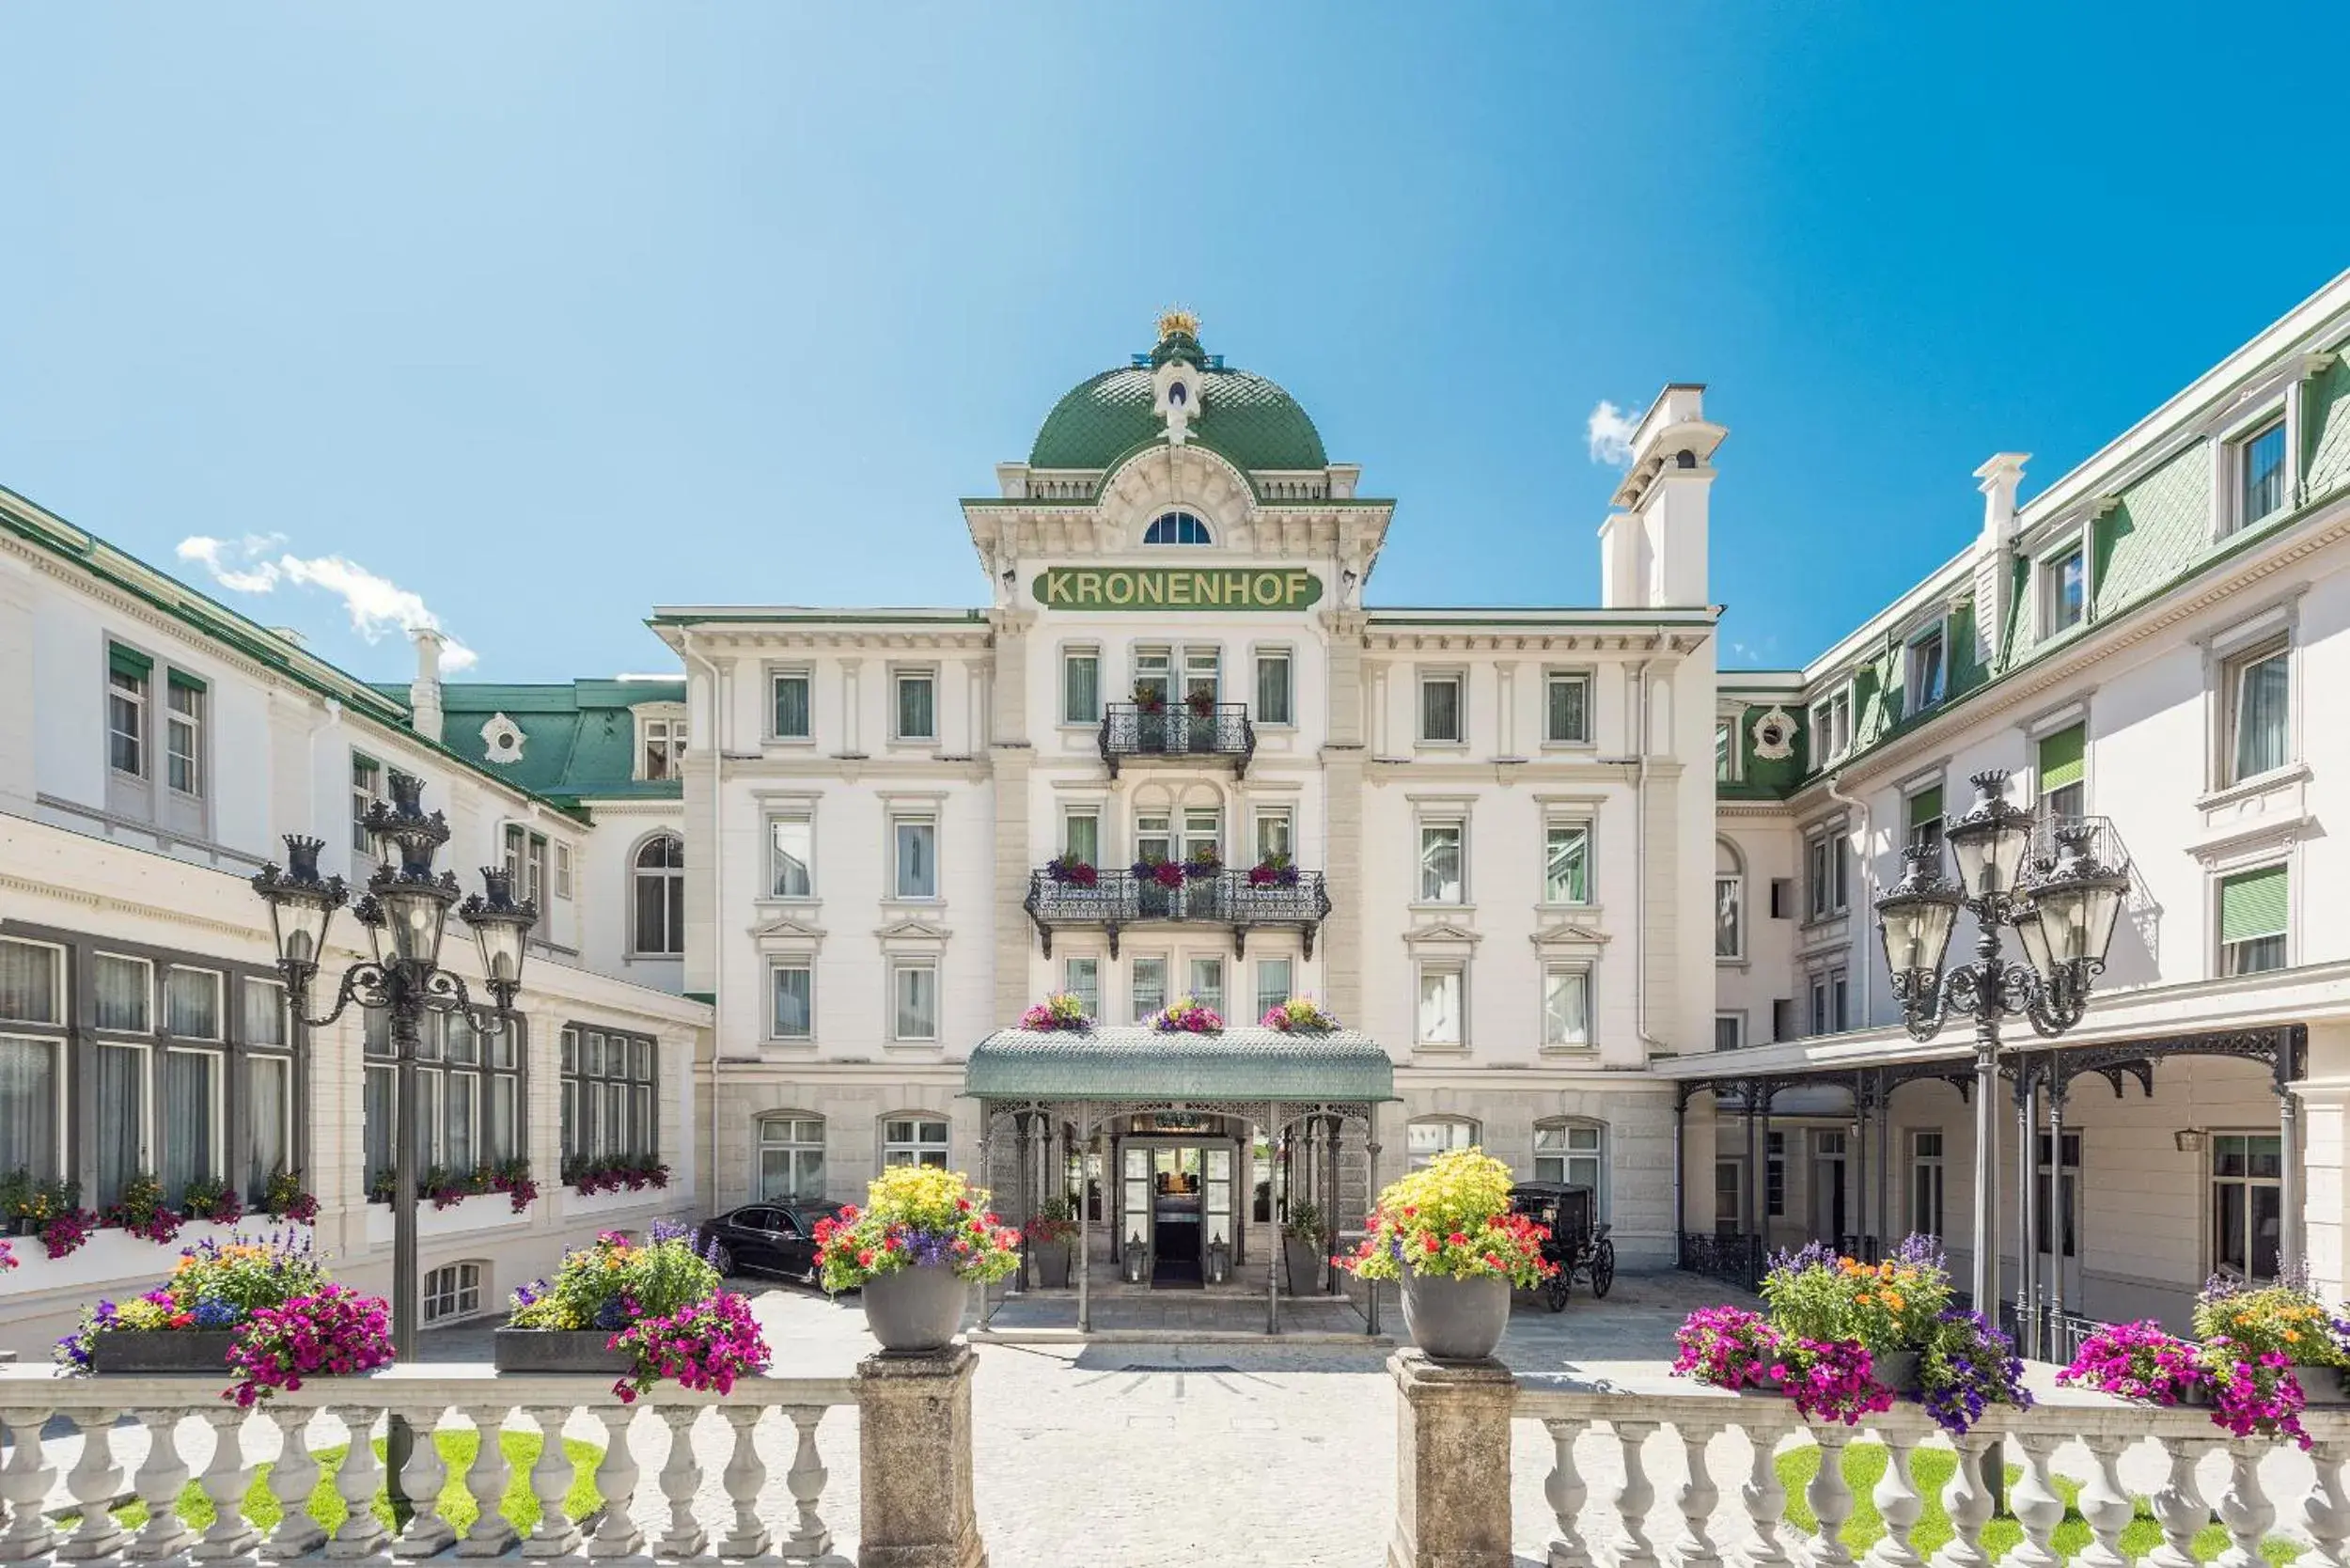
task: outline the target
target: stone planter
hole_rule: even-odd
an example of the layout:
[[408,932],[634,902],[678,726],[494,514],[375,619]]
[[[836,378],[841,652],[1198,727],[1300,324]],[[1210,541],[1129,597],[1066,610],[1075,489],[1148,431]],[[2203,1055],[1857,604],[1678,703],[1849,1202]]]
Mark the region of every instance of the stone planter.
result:
[[2350,1406],[2350,1384],[2345,1384],[2344,1368],[2325,1366],[2295,1366],[2291,1370],[2303,1390],[2307,1405],[2312,1408]]
[[1872,1353],[1872,1379],[1898,1395],[1918,1395],[1921,1390],[1920,1353],[1912,1350]]
[[96,1374],[125,1373],[225,1373],[236,1331],[226,1329],[196,1330],[120,1330],[97,1334],[92,1341],[92,1370]]
[[1065,1289],[1070,1284],[1071,1247],[1067,1241],[1035,1243],[1030,1245],[1029,1252],[1038,1288]]
[[1319,1246],[1312,1241],[1283,1233],[1281,1244],[1289,1294],[1294,1297],[1319,1294],[1321,1256]]
[[1511,1281],[1499,1276],[1464,1279],[1405,1271],[1402,1292],[1405,1324],[1418,1348],[1434,1359],[1451,1361],[1480,1360],[1492,1356],[1506,1331],[1511,1303]]
[[501,1372],[573,1372],[608,1377],[634,1371],[635,1360],[632,1353],[608,1347],[613,1334],[604,1330],[556,1330],[501,1327],[493,1335],[494,1367]]
[[861,1294],[869,1328],[885,1351],[896,1353],[933,1353],[950,1344],[960,1327],[968,1294],[968,1285],[948,1268],[938,1265],[918,1265],[874,1276],[865,1283]]

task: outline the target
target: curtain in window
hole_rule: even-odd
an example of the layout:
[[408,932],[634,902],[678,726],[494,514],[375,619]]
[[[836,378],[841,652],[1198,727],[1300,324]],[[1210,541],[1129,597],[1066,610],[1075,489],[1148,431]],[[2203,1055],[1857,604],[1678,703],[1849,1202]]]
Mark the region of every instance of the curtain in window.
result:
[[809,680],[804,676],[776,677],[774,683],[775,732],[780,738],[807,738],[810,732],[809,703]]
[[137,1047],[100,1044],[97,1049],[97,1208],[118,1202],[126,1184],[142,1168],[146,1090],[146,1051]]
[[1587,685],[1582,680],[1553,680],[1548,683],[1546,739],[1555,742],[1580,742],[1586,738],[1586,710]]
[[291,1168],[291,1153],[288,1141],[291,1095],[291,1067],[290,1058],[258,1055],[248,1058],[248,1109],[249,1155],[245,1184],[249,1198],[258,1200],[274,1170]]
[[1454,741],[1460,739],[1460,686],[1454,680],[1426,681],[1421,685],[1422,715],[1421,738],[1430,741]]
[[1588,976],[1578,970],[1553,970],[1545,976],[1545,1043],[1554,1045],[1583,1045],[1589,1043],[1587,992]]
[[219,1102],[220,1057],[208,1052],[170,1051],[164,1055],[162,1095],[162,1155],[159,1173],[167,1198],[175,1202],[193,1179],[214,1176],[218,1171],[214,1129]]
[[2289,702],[2289,666],[2286,654],[2279,653],[2245,666],[2240,673],[2235,744],[2235,776],[2246,779],[2282,766],[2288,761],[2287,713]]
[[56,949],[25,943],[0,940],[0,1018],[40,1023],[62,1024],[58,980],[59,955]]
[[936,1032],[936,970],[926,967],[905,966],[898,970],[897,1038],[908,1040],[925,1040],[933,1038]]
[[774,1034],[779,1038],[806,1038],[812,1030],[812,971],[804,967],[779,967],[774,970]]
[[147,1034],[151,1028],[150,1013],[149,969],[145,962],[103,953],[92,956],[92,972],[96,995],[95,1021],[98,1028]]
[[1267,1011],[1283,1003],[1292,995],[1292,963],[1288,958],[1260,960],[1257,966],[1257,989],[1256,1007],[1260,1018]]
[[936,871],[934,856],[934,825],[927,822],[900,822],[896,828],[899,897],[935,897],[936,887]]
[[443,1075],[438,1070],[419,1070],[416,1074],[415,1100],[415,1157],[420,1172],[438,1163],[434,1145],[442,1133]]
[[447,1075],[445,1086],[446,1117],[442,1162],[455,1172],[472,1171],[478,1162],[476,1134],[479,1077],[472,1073],[452,1073]]
[[1100,718],[1099,656],[1091,653],[1079,654],[1072,653],[1064,658],[1064,720],[1071,723],[1094,723]]
[[933,705],[933,686],[932,681],[924,679],[902,679],[898,682],[899,737],[929,739],[934,734]]
[[515,1158],[519,1152],[519,1140],[516,1135],[518,1085],[516,1077],[510,1074],[497,1074],[489,1079],[489,1110],[484,1131],[484,1159],[497,1164]]
[[1287,724],[1292,722],[1291,704],[1291,662],[1286,655],[1260,655],[1258,663],[1257,721],[1269,724]]
[[243,982],[243,1028],[245,1043],[259,1045],[282,1045],[288,1043],[288,1027],[285,996],[282,988],[269,981],[248,977]]
[[1742,880],[1734,877],[1716,878],[1716,952],[1717,957],[1738,958],[1741,950],[1741,925]]
[[27,1169],[39,1179],[50,1179],[59,1174],[58,1043],[0,1037],[0,1167]]
[[1421,839],[1420,899],[1423,902],[1457,902],[1462,899],[1461,867],[1462,829],[1458,825],[1422,828]]
[[166,970],[164,988],[165,1028],[168,1033],[187,1039],[216,1040],[222,1038],[220,1011],[221,981],[216,972],[175,967]]

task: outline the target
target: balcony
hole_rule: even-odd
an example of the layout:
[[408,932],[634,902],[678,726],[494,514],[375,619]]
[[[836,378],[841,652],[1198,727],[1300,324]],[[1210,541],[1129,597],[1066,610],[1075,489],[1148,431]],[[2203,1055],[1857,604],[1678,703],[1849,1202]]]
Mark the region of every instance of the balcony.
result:
[[1262,926],[1300,931],[1306,958],[1311,958],[1317,928],[1331,909],[1321,872],[1297,871],[1292,880],[1254,881],[1250,870],[1224,869],[1203,875],[1186,874],[1178,885],[1168,886],[1126,869],[1096,870],[1091,884],[1065,881],[1045,870],[1034,870],[1024,905],[1040,934],[1044,956],[1051,957],[1054,933],[1063,928],[1105,932],[1112,958],[1118,956],[1120,932],[1131,925],[1184,923],[1224,926],[1232,930],[1236,956],[1244,950],[1247,932]]
[[1198,709],[1181,700],[1149,711],[1133,702],[1106,704],[1099,733],[1099,750],[1113,778],[1125,763],[1233,761],[1237,776],[1244,777],[1255,748],[1255,735],[1246,703],[1215,704]]

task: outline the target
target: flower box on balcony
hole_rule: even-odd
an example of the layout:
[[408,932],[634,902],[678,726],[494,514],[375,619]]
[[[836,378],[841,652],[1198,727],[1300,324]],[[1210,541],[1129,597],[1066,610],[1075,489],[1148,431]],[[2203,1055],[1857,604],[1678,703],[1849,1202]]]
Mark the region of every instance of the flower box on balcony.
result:
[[100,1375],[124,1373],[222,1373],[227,1370],[228,1356],[236,1339],[235,1329],[177,1329],[135,1330],[119,1329],[93,1336],[91,1342],[91,1372]]
[[633,1352],[609,1347],[613,1333],[600,1329],[574,1330],[500,1327],[493,1334],[494,1368],[502,1372],[548,1372],[593,1374],[605,1377],[630,1372],[635,1365]]

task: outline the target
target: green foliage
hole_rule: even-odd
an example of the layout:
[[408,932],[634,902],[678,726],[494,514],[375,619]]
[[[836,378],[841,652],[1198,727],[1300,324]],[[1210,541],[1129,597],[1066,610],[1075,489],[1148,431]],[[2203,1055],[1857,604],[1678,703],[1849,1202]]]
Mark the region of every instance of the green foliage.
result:
[[1287,1217],[1282,1229],[1285,1236],[1319,1245],[1325,1233],[1325,1223],[1320,1209],[1309,1200],[1292,1200],[1288,1208]]
[[603,1232],[591,1247],[568,1253],[552,1283],[528,1285],[512,1296],[512,1326],[561,1330],[603,1329],[616,1332],[638,1318],[668,1317],[719,1290],[722,1280],[715,1267],[696,1254],[689,1240],[677,1234],[638,1247],[618,1232]]
[[1794,1339],[1827,1342],[1855,1340],[1873,1352],[1922,1348],[1935,1336],[1939,1315],[1951,1298],[1947,1275],[1937,1268],[1891,1261],[1872,1265],[1842,1258],[1805,1259],[1773,1268],[1761,1286],[1774,1325]]
[[2350,1362],[2333,1330],[2331,1313],[2315,1294],[2289,1284],[2280,1283],[2252,1290],[2231,1291],[2209,1286],[2197,1302],[2192,1320],[2196,1337],[2210,1346],[2226,1341],[2242,1353],[2242,1359],[2254,1359],[2264,1354],[2279,1354],[2293,1365],[2342,1366]]

